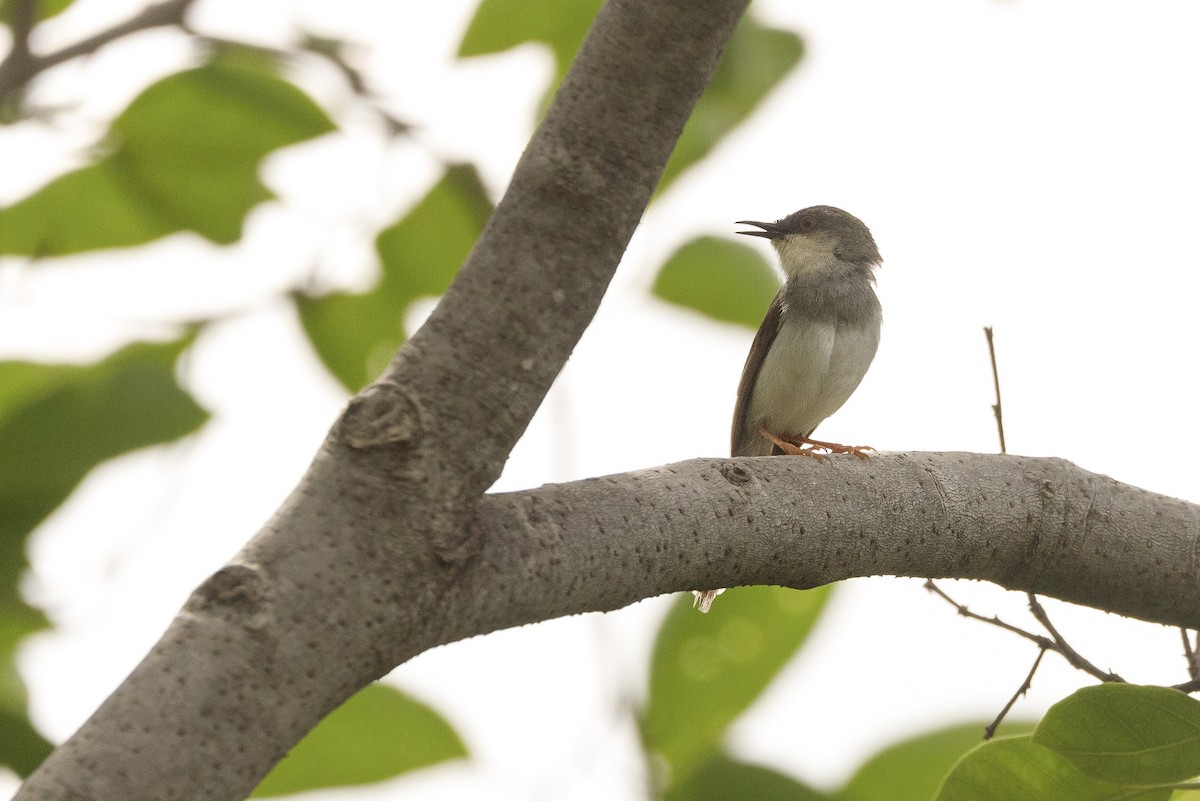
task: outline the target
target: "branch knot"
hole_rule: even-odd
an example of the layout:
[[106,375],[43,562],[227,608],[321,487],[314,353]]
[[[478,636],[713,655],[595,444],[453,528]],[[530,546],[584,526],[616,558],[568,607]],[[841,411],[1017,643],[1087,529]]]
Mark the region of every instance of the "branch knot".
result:
[[418,404],[407,391],[395,383],[383,381],[368,386],[352,399],[338,424],[340,436],[351,448],[360,449],[406,443],[414,438],[420,425],[420,412]]

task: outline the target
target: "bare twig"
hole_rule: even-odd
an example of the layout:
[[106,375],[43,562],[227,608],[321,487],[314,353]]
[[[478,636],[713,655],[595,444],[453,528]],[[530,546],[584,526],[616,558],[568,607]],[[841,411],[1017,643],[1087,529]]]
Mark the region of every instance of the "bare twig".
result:
[[[14,45],[0,65],[0,103],[4,102],[23,89],[33,78],[53,66],[75,58],[93,53],[105,45],[130,34],[150,28],[181,24],[186,12],[194,0],[168,0],[148,7],[138,14],[106,30],[49,54],[36,56],[28,49],[28,36],[36,18],[35,13],[36,0],[19,0],[16,4],[17,15],[14,21]],[[23,17],[29,25],[20,36],[16,19]]]
[[1044,650],[1057,650],[1056,643],[1049,638],[1025,630],[1001,620],[997,617],[985,617],[958,603],[942,590],[931,580],[927,580],[923,585],[927,590],[937,595],[956,608],[959,615],[990,624],[1030,640]]
[[1171,688],[1186,693],[1194,693],[1200,691],[1200,679],[1195,679],[1175,685],[1171,685]]
[[[12,39],[9,53],[0,64],[0,85],[2,85],[8,65],[26,63],[30,60],[29,40],[33,28],[38,18],[40,10],[40,0],[13,0],[11,7],[11,18],[9,22]],[[16,111],[21,105],[21,87],[16,87],[11,92],[0,91],[0,122],[16,118]]]
[[934,584],[932,580],[927,580],[924,585],[926,589],[934,593],[955,607],[960,615],[993,625],[1032,641],[1042,649],[1056,651],[1074,667],[1105,682],[1124,682],[1123,678],[1114,673],[1102,671],[1072,648],[1065,640],[1050,621],[1044,609],[1033,594],[1027,594],[1031,612],[1051,636],[1047,637],[1030,632],[1001,620],[997,617],[986,617],[971,611],[965,606],[957,602]]
[[307,53],[332,67],[353,94],[373,111],[384,124],[389,135],[395,136],[409,133],[413,126],[392,114],[383,107],[378,96],[371,90],[364,75],[350,63],[343,52],[343,43],[338,40],[318,37],[306,34],[298,46],[298,51],[264,46],[226,38],[195,34],[185,24],[184,29],[195,35],[197,40],[214,49],[221,48],[246,50],[267,55],[284,63],[297,61],[300,53]]
[[10,24],[12,36],[12,45],[9,57],[27,57],[29,53],[29,38],[40,12],[40,0],[14,0],[12,7],[12,18]]
[[1027,676],[1020,686],[990,725],[984,729],[984,740],[990,740],[994,735],[998,727],[1019,698],[1025,695],[1031,687],[1033,678],[1048,648],[1042,647],[1039,652]]
[[[1200,680],[1200,654],[1198,654],[1197,647],[1193,646],[1189,638],[1189,631],[1185,628],[1180,628],[1180,632],[1189,675],[1193,681]],[[1197,644],[1200,645],[1200,632],[1197,632]]]
[[1034,594],[1027,593],[1030,611],[1051,636],[1054,642],[1054,650],[1058,651],[1071,665],[1105,682],[1124,682],[1125,680],[1117,674],[1101,670],[1086,659],[1071,647],[1056,629],[1050,621],[1047,614]]
[[993,329],[989,325],[983,328],[987,341],[992,371],[994,382],[996,401],[992,406],[997,425],[1000,447],[1000,453],[1007,454],[1003,421],[999,377],[993,338]]

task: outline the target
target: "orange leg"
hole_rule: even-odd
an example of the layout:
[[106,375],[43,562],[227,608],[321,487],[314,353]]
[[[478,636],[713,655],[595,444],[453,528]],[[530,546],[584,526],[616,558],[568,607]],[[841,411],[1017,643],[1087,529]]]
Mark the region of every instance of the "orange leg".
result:
[[765,428],[760,428],[760,434],[766,439],[771,442],[787,455],[803,455],[823,461],[827,454],[819,453],[817,449],[835,453],[842,453],[853,454],[863,459],[869,459],[867,451],[876,451],[872,446],[850,446],[830,442],[814,440],[809,438],[792,436],[778,437],[770,433]]
[[807,456],[822,461],[826,459],[826,456],[816,451],[811,447],[802,447],[790,441],[775,436],[764,428],[760,428],[759,433],[766,439],[781,450],[785,455],[802,456]]

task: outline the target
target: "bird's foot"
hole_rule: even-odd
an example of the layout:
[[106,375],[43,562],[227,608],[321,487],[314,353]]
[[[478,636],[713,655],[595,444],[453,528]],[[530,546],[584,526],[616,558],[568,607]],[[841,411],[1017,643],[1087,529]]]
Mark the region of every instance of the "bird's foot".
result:
[[817,451],[811,446],[805,447],[788,439],[784,439],[776,436],[764,429],[760,429],[760,434],[777,448],[785,455],[800,456],[806,456],[823,462],[827,457],[826,455]]
[[876,452],[872,446],[858,445],[852,446],[800,437],[789,436],[777,437],[764,429],[760,429],[760,434],[777,447],[786,455],[801,455],[823,461],[830,454],[853,454],[862,459],[869,459],[867,451]]
[[876,454],[876,450],[872,446],[864,445],[846,445],[835,443],[802,438],[800,441],[813,447],[829,451],[831,453],[837,453],[852,454],[864,460],[869,458],[868,451]]

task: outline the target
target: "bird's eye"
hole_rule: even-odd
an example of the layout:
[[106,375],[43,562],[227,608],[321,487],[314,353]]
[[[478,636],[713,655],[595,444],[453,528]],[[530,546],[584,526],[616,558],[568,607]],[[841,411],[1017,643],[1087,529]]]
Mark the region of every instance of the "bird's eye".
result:
[[801,230],[812,230],[816,224],[815,218],[810,216],[805,216],[800,221],[800,226]]

